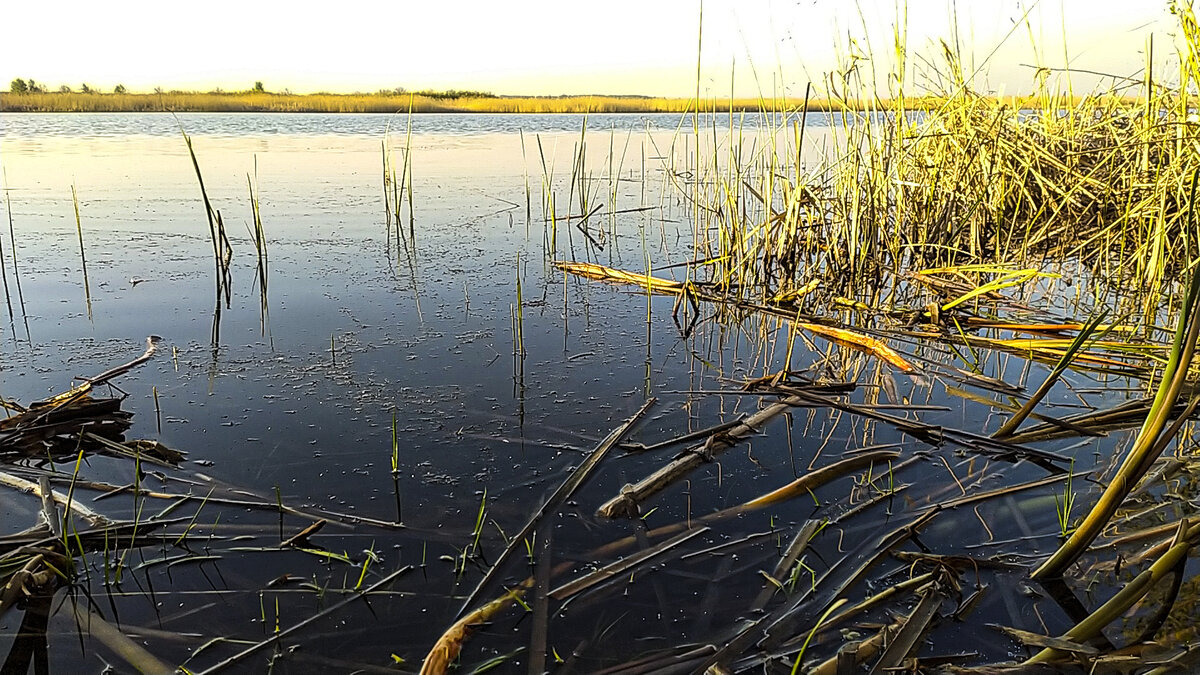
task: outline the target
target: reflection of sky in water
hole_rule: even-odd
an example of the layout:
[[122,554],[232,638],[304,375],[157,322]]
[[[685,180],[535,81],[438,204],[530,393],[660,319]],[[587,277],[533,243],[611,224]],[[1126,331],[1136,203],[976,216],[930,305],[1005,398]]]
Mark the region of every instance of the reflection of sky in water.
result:
[[[181,124],[190,134],[222,136],[329,135],[382,137],[389,128],[393,134],[405,134],[408,122],[408,113],[386,114],[233,113],[177,113],[178,120],[169,113],[136,114],[110,113],[0,113],[0,129],[5,137],[122,136],[136,135],[177,136]],[[423,113],[412,116],[413,133],[467,135],[523,132],[528,134],[578,131],[585,117],[581,114],[561,114]],[[692,117],[674,113],[589,114],[586,119],[592,129],[625,131],[651,129],[692,131]],[[728,126],[728,114],[718,114],[714,117],[700,116],[701,127]],[[763,116],[735,114],[735,119],[755,128]],[[815,114],[808,117],[811,124],[823,124],[824,116]]]
[[[554,252],[541,209],[542,162],[532,130],[537,130],[563,214],[580,116],[417,116],[413,146],[415,262],[385,227],[381,154],[383,116],[181,115],[193,135],[209,195],[226,220],[234,247],[232,307],[222,312],[220,350],[209,345],[213,316],[212,251],[192,164],[172,119],[159,115],[4,116],[3,148],[29,324],[0,325],[0,394],[26,402],[65,388],[73,375],[92,375],[139,354],[146,334],[165,337],[157,359],[119,379],[135,417],[131,436],[159,438],[212,466],[185,465],[184,470],[303,504],[389,520],[395,511],[390,465],[392,412],[396,419],[406,532],[325,530],[322,544],[354,553],[375,544],[389,569],[426,560],[427,568],[396,586],[410,596],[338,615],[348,626],[369,627],[348,637],[318,634],[312,645],[378,663],[392,652],[417,661],[449,620],[462,589],[442,557],[469,542],[479,501],[486,488],[492,520],[483,541],[493,557],[502,545],[498,530],[513,533],[589,447],[653,394],[661,400],[634,438],[649,443],[754,412],[758,396],[688,395],[687,390],[730,389],[731,381],[781,368],[788,338],[773,320],[749,320],[732,329],[703,324],[692,340],[682,340],[671,316],[672,298],[646,299],[643,293],[564,277],[545,260],[570,257],[636,271],[686,261],[692,224],[658,159],[672,144],[673,120],[647,135],[634,117],[617,117],[638,131],[607,133],[603,115],[589,118],[588,161],[596,201],[621,208],[656,207],[590,223],[609,230],[604,251],[586,250],[576,223],[559,222]],[[743,502],[849,450],[901,439],[893,428],[800,409],[653,500],[652,527]],[[755,595],[789,533],[760,539],[734,556],[673,565],[666,607],[627,597],[606,613],[585,604],[554,619],[559,636],[606,635],[605,651],[626,654],[713,637],[694,605],[712,589],[711,578],[747,566],[748,573],[720,584],[731,594]],[[283,572],[324,582],[345,571],[313,560],[227,554],[219,565],[235,592],[214,607],[209,596],[168,596],[184,587],[211,588],[190,569],[153,582],[186,616],[162,621],[166,630],[200,630],[258,640],[259,588]],[[629,525],[593,521],[593,507],[664,462],[666,455],[613,458],[552,524],[556,554],[565,560],[631,531]],[[847,480],[765,512],[726,524],[696,549],[799,521],[846,497]],[[246,181],[255,161],[270,263],[270,334],[261,332]],[[946,396],[942,381],[926,387],[898,377],[894,385],[907,400],[949,405],[953,410],[923,412],[920,419],[978,430],[993,411]],[[844,534],[848,542],[870,541],[928,495],[921,485],[858,521]],[[870,363],[852,351],[800,339],[792,366]],[[70,184],[79,192],[94,316],[85,313]],[[526,358],[520,379],[514,367],[512,323],[520,259]],[[963,520],[945,516],[926,532],[939,549],[960,550]],[[983,355],[982,368],[993,376],[1022,377],[1023,359]],[[136,594],[121,600],[123,621],[147,626],[158,620]],[[275,520],[233,509],[222,512],[224,522],[274,532]],[[1023,512],[1022,528],[1055,532],[1053,505]],[[88,469],[91,477],[128,483],[128,464],[97,460]],[[996,540],[1019,535],[1009,516],[985,505]],[[298,595],[284,611],[295,620],[311,614],[312,597]],[[1013,481],[1041,475],[1027,465],[996,464]],[[1009,622],[1000,596],[988,596],[981,611]],[[927,481],[930,463],[917,462],[897,481]],[[0,522],[26,526],[29,514],[0,508]],[[165,657],[183,660],[184,646],[155,643]],[[503,638],[483,635],[481,649],[512,649]],[[946,451],[960,478],[979,470]],[[863,381],[876,386],[890,374],[865,367]],[[152,386],[160,395],[162,430],[156,428]],[[837,540],[817,543],[835,561]],[[399,158],[404,136],[392,135],[393,158]],[[609,181],[610,143],[614,170],[626,180]],[[526,180],[533,206],[526,221]]]

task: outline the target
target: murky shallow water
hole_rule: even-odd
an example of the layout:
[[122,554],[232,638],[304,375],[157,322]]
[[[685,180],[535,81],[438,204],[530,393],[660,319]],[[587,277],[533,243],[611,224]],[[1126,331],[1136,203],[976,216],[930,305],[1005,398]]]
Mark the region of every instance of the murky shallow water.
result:
[[[362,577],[364,586],[405,565],[415,566],[380,596],[339,609],[285,640],[274,668],[284,672],[386,668],[414,670],[482,574],[477,563],[456,573],[454,559],[473,544],[480,501],[487,503],[479,545],[488,563],[594,444],[653,395],[660,401],[633,437],[645,443],[755,412],[758,396],[687,394],[780,369],[779,335],[767,322],[701,330],[685,339],[672,318],[672,300],[564,277],[546,261],[573,257],[638,271],[687,260],[691,224],[678,198],[666,196],[662,161],[678,121],[674,116],[593,116],[589,145],[604,200],[615,190],[620,208],[654,207],[619,216],[603,252],[585,246],[580,231],[562,226],[551,253],[540,204],[543,162],[554,168],[557,199],[564,199],[581,116],[418,116],[412,141],[414,253],[398,247],[384,220],[381,144],[388,119],[376,116],[181,115],[192,136],[209,195],[229,226],[234,249],[232,296],[214,349],[212,249],[194,172],[174,119],[158,115],[4,115],[0,153],[5,167],[26,313],[0,328],[0,395],[27,403],[136,356],[150,333],[164,337],[157,358],[118,380],[136,417],[128,437],[157,439],[190,455],[179,476],[198,481],[192,486],[145,476],[151,486],[203,495],[211,484],[234,486],[262,500],[391,522],[401,516],[406,528],[327,526],[312,542],[357,561],[351,565],[275,546],[309,521],[260,509],[208,506],[197,520],[210,526],[191,552],[214,556],[188,563],[137,565],[180,553],[170,548],[136,551],[120,585],[105,585],[100,563],[92,567],[92,598],[160,658],[179,664],[213,638],[259,641],[347,597],[359,581],[366,549],[378,554]],[[616,595],[597,593],[552,608],[548,634],[551,668],[588,673],[646,652],[720,638],[732,615],[742,616],[798,522],[848,508],[845,480],[800,499],[722,523],[686,546],[693,552],[761,533],[743,546],[640,570]],[[602,521],[592,515],[598,504],[666,461],[665,455],[612,458],[550,524],[552,557],[595,568],[588,551],[638,530],[695,518],[760,495],[832,456],[870,444],[915,443],[886,426],[872,427],[801,409],[657,497],[644,521]],[[991,502],[969,517],[935,522],[922,536],[944,554],[1014,536],[1037,535],[1030,548],[1047,551],[1057,530],[1050,488],[1038,508]],[[879,503],[870,521],[858,521],[822,543],[807,564],[818,571],[841,550],[895,528],[930,497],[922,493]],[[530,621],[517,612],[497,618],[467,645],[464,669],[530,645]],[[244,225],[251,220],[246,175],[256,171],[270,264],[267,319],[260,316],[254,254]],[[72,621],[61,612],[50,620],[53,669],[111,658],[95,641],[74,639]],[[1035,620],[1016,583],[995,579],[979,610],[1012,625]],[[953,399],[949,411],[921,413],[925,421],[981,429],[990,410]],[[3,534],[32,525],[37,501],[2,493]],[[87,477],[120,485],[134,480],[130,462],[93,458]],[[945,404],[944,384],[897,380],[902,395],[918,402]],[[91,301],[86,307],[71,193],[78,191]],[[187,666],[197,671],[241,649],[226,643],[200,652]],[[971,645],[1001,659],[1010,646],[998,636],[971,634]],[[961,629],[951,624],[936,635],[934,652],[956,651]],[[133,517],[134,502],[111,499],[95,505],[111,517]],[[525,360],[513,358],[518,275]],[[791,362],[798,369],[827,358],[820,340]],[[930,460],[902,478],[910,482],[950,467]],[[1013,481],[1041,476],[1037,468],[1022,465],[1005,474]],[[269,648],[239,666],[250,673],[264,670]],[[403,146],[403,118],[393,118],[392,152]],[[10,612],[0,630],[9,641],[20,620]],[[503,663],[507,671],[525,671],[523,652]],[[393,418],[399,477],[391,476]],[[523,562],[511,566],[510,585],[524,574]],[[1003,376],[1004,359],[988,367]]]

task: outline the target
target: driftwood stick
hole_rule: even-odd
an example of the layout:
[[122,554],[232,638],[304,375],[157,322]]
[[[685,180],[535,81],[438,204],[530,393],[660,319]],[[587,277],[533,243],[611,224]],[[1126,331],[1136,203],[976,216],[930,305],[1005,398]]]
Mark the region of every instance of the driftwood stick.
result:
[[90,378],[84,377],[78,378],[92,385],[103,384],[116,377],[124,374],[152,358],[155,353],[158,343],[162,338],[156,335],[151,335],[146,338],[147,347],[144,353],[137,358],[127,363],[110,369]]
[[713,456],[734,446],[743,439],[757,433],[759,428],[769,420],[796,406],[803,404],[805,399],[795,396],[789,396],[746,418],[730,429],[712,436],[704,443],[687,449],[674,460],[637,483],[624,485],[620,494],[602,505],[596,514],[604,518],[635,517],[639,511],[639,504],[648,499],[696,468],[711,460]]
[[77,503],[68,503],[67,497],[58,492],[51,491],[47,496],[38,484],[8,473],[0,472],[0,486],[10,487],[39,497],[43,499],[50,499],[73,512],[94,526],[103,527],[114,524],[110,519],[88,508]]

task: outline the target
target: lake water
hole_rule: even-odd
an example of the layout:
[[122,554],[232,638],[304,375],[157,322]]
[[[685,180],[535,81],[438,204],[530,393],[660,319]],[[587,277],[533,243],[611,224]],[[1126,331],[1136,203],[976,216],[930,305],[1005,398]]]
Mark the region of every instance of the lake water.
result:
[[[659,400],[630,438],[645,444],[755,413],[760,396],[708,394],[784,367],[786,331],[765,318],[680,331],[672,299],[564,276],[549,261],[570,258],[638,272],[688,261],[692,226],[687,203],[671,185],[688,168],[672,162],[693,139],[692,122],[673,115],[594,115],[586,120],[590,198],[600,209],[582,231],[575,220],[547,224],[544,194],[554,192],[558,216],[579,215],[569,181],[584,118],[572,115],[418,115],[409,140],[404,115],[0,115],[0,155],[13,227],[24,309],[19,306],[7,231],[3,240],[14,314],[0,325],[0,396],[28,403],[139,355],[149,334],[163,337],[155,359],[116,380],[134,417],[128,438],[154,438],[189,455],[180,470],[157,470],[137,479],[154,490],[203,496],[215,485],[259,501],[380,522],[327,525],[311,542],[352,562],[277,546],[312,521],[272,510],[214,503],[201,509],[189,548],[143,548],[131,554],[121,583],[105,583],[102,559],[90,562],[92,600],[157,657],[198,671],[321,611],[407,564],[414,567],[368,601],[354,601],[239,664],[245,672],[263,672],[270,657],[277,672],[414,671],[504,545],[599,441],[653,396]],[[853,509],[846,480],[771,508],[717,523],[660,563],[564,604],[550,601],[546,661],[554,672],[586,672],[724,637],[737,617],[754,618],[749,605],[800,522]],[[596,506],[668,460],[676,450],[609,458],[580,493],[547,519],[553,561],[570,563],[564,581],[621,556],[593,557],[595,549],[614,540],[741,504],[851,450],[898,443],[909,452],[926,447],[887,427],[801,409],[655,497],[643,519],[607,521],[594,516]],[[1036,535],[1032,548],[1047,551],[1057,530],[1051,487],[1036,492],[1039,508],[1010,500],[931,525],[926,537],[943,553],[962,552],[967,544]],[[917,485],[910,495],[870,506],[870,518],[841,528],[805,558],[818,576],[843,550],[896,528],[938,493],[918,486],[936,471],[939,486],[951,465],[930,459],[896,478]],[[521,608],[493,618],[463,649],[463,673],[501,654],[503,672],[526,672],[534,620]],[[233,250],[231,299],[214,334],[213,254],[204,206],[180,125],[191,135],[209,197],[227,225]],[[54,670],[119,661],[60,612],[50,618],[49,658]],[[879,401],[879,389],[896,387],[905,401],[943,406],[946,381],[911,381],[865,362],[855,367],[870,380],[854,401]],[[1011,580],[993,578],[980,612],[1032,631],[1033,612]],[[382,146],[398,170],[410,148],[412,197],[404,196],[399,227],[387,223]],[[260,307],[247,176],[257,184],[270,264],[265,317]],[[0,495],[3,535],[33,525],[39,504],[9,491]],[[955,400],[920,419],[979,429],[992,411]],[[819,339],[798,345],[790,366],[833,372],[839,349]],[[88,479],[124,485],[135,480],[132,462],[96,457],[84,467]],[[988,373],[1020,381],[1045,371],[1017,360],[989,362]],[[968,639],[984,657],[1004,658],[1011,646],[1001,636],[974,633]],[[529,568],[524,545],[517,557],[485,600],[520,582]],[[133,518],[138,503],[117,498],[92,502],[113,518]],[[951,623],[936,633],[940,653],[961,648],[964,629]],[[0,652],[12,641],[20,613],[0,619]],[[76,191],[88,277],[85,292],[72,188]],[[1042,475],[1024,463],[1004,475],[1012,483]],[[879,578],[906,574],[906,565],[890,561]],[[955,462],[956,480],[985,480]],[[171,503],[146,499],[142,518]],[[924,346],[920,353],[944,359],[940,348]],[[518,330],[527,356],[518,359]]]

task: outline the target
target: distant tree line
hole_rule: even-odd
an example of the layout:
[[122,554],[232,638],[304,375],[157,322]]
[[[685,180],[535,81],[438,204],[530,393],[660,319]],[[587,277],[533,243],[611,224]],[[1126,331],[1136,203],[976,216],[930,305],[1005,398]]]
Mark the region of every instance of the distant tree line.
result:
[[452,89],[450,90],[440,91],[426,90],[415,92],[415,95],[439,100],[466,98],[497,98],[497,95],[490,92],[486,92],[469,90],[458,90]]
[[[427,90],[411,92],[416,96],[437,100],[446,100],[470,98],[479,99],[490,99],[499,98],[495,93],[481,91],[451,89],[443,91]],[[48,92],[47,86],[33,79],[16,78],[11,81],[9,90],[11,94],[37,94]],[[403,87],[397,87],[393,89],[383,89],[376,93],[381,96],[404,95],[411,93]],[[78,89],[78,93],[89,94],[104,93],[84,82]],[[262,81],[255,81],[250,93],[263,94],[269,93]],[[63,84],[57,88],[57,92],[65,94],[75,93],[71,86]],[[113,94],[127,94],[127,88],[121,83],[113,88]],[[217,88],[207,93],[218,95],[227,94],[223,89]],[[160,95],[164,93],[161,87],[156,87],[153,92]],[[171,94],[196,93],[171,90]],[[286,89],[279,93],[286,95],[292,93]]]
[[[15,78],[10,84],[10,93],[15,94],[30,94],[45,93],[47,90],[46,86],[32,79]],[[83,83],[80,88],[80,93],[88,94],[101,93],[86,83]],[[113,94],[123,94],[127,93],[127,88],[122,84],[117,84],[113,90]],[[56,90],[60,93],[73,93],[72,88],[68,85],[63,84]]]

